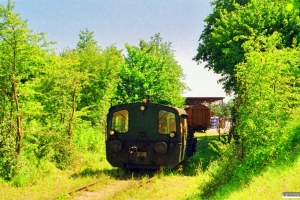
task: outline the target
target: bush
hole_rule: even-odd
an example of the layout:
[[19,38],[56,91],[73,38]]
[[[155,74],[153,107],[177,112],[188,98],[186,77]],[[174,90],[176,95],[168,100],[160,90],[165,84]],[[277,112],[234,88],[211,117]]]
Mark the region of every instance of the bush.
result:
[[74,146],[75,149],[81,151],[90,151],[92,152],[101,151],[105,149],[104,136],[105,136],[102,130],[102,127],[96,126],[92,126],[90,121],[83,121],[78,122],[74,128],[74,133],[72,137],[72,142]]
[[23,150],[26,154],[27,159],[34,163],[38,167],[41,163],[41,161],[48,160],[54,162],[56,166],[60,169],[66,169],[71,163],[72,150],[68,135],[47,130],[41,130],[38,132],[27,134],[24,138],[24,145]]
[[14,135],[10,134],[10,129],[6,126],[2,124],[0,127],[1,132],[0,133],[0,177],[1,177],[5,180],[11,180],[15,173],[16,165],[17,167],[17,162],[16,143]]

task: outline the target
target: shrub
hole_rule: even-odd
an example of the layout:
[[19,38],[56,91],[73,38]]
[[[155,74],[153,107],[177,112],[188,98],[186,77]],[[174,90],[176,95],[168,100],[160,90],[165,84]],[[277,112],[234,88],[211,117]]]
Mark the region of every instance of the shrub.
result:
[[9,180],[14,176],[17,163],[17,159],[18,157],[16,151],[16,144],[14,135],[10,134],[10,129],[6,126],[2,124],[0,126],[0,177],[1,177],[5,180]]

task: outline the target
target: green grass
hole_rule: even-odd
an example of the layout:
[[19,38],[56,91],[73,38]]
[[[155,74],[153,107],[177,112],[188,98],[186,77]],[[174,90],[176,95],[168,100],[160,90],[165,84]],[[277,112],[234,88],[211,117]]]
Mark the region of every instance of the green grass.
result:
[[198,142],[197,151],[195,155],[190,159],[188,159],[194,161],[192,162],[197,162],[202,166],[202,170],[206,170],[210,163],[214,161],[219,157],[219,153],[218,144],[222,144],[219,141],[219,135],[216,133],[196,133],[195,135],[197,138]]
[[[245,184],[241,181],[237,179],[232,180],[216,190],[210,197],[202,197],[200,194],[202,193],[201,189],[205,183],[211,179],[210,174],[218,167],[214,161],[218,159],[218,154],[209,146],[214,142],[213,137],[212,136],[204,135],[199,136],[199,139],[205,139],[201,150],[180,166],[170,172],[162,173],[160,175],[154,182],[141,188],[132,188],[113,197],[115,199],[199,199],[227,199],[231,200],[242,199],[267,199],[281,199],[282,192],[293,192],[300,191],[300,160],[299,153],[293,155],[286,159],[280,159],[266,167],[265,169],[258,174],[250,178],[249,182]],[[203,163],[207,161],[207,166],[203,168]],[[210,159],[213,155],[216,159]],[[299,148],[294,152],[298,152]]]
[[201,133],[197,134],[198,140],[202,142],[197,150],[196,154],[178,166],[174,169],[165,171],[164,170],[156,172],[156,177],[154,181],[139,188],[134,187],[117,193],[117,195],[110,196],[105,199],[137,199],[141,200],[148,199],[179,199],[177,200],[186,199],[200,199],[202,198],[198,195],[199,191],[199,187],[200,183],[204,180],[209,178],[207,173],[205,172],[210,164],[212,162],[218,158],[219,154],[211,146],[214,142],[218,141],[218,135],[214,134],[209,134]]
[[[138,172],[125,170],[111,167],[102,153],[86,153],[83,155],[78,154],[75,158],[74,169],[62,171],[56,168],[52,163],[48,162],[44,164],[42,174],[35,183],[26,186],[18,187],[14,186],[9,183],[0,180],[0,199],[21,199],[25,200],[38,199],[50,199],[91,182],[98,178],[111,177],[109,181],[120,192],[112,193],[104,198],[105,199],[166,199],[207,199],[207,197],[201,197],[202,189],[206,182],[211,181],[211,173],[219,167],[216,165],[222,149],[219,149],[222,144],[219,140],[218,134],[214,133],[196,133],[196,136],[201,143],[195,155],[172,170],[161,170],[157,172],[151,171],[144,171],[138,175]],[[299,148],[297,148],[294,155],[280,159],[267,167],[260,173],[250,178],[249,182],[245,184],[236,179],[233,179],[215,191],[209,198],[214,199],[281,199],[282,192],[291,192],[300,191],[300,165]],[[139,181],[144,182],[155,173],[156,178],[150,183],[138,188],[128,186],[134,181]],[[109,188],[108,184],[104,183],[97,186],[97,189]],[[68,194],[57,199],[73,199]],[[125,183],[125,184],[118,186],[119,182]]]
[[[230,182],[221,189],[213,196],[209,199],[218,199],[222,200],[225,199],[234,200],[241,199],[245,200],[249,199],[270,200],[282,199],[281,194],[287,191],[300,191],[299,177],[300,171],[300,158],[293,163],[294,164],[278,163],[267,167],[265,171],[251,180],[247,185],[242,186],[237,186],[238,182],[234,181]],[[187,176],[180,174],[166,175],[157,179],[152,183],[141,188],[133,188],[124,192],[119,193],[113,199],[137,199],[141,200],[148,199],[176,199],[180,200],[185,199],[208,199],[199,195],[201,192],[199,189],[199,185],[209,178],[209,172],[205,171],[194,176]]]
[[266,199],[281,199],[282,192],[300,192],[300,156],[296,161],[292,163],[288,163],[282,162],[275,163],[267,167],[263,172],[252,179],[248,184],[241,187],[239,186],[237,181],[230,182],[213,196],[212,199]]
[[[283,191],[284,192],[300,192],[300,179],[299,181],[300,173],[300,146],[296,144],[293,148],[285,152],[281,152],[277,160],[275,160],[267,166],[262,169],[255,174],[245,174],[241,175],[239,170],[233,172],[233,175],[229,181],[222,185],[218,183],[220,178],[212,179],[210,174],[215,171],[222,166],[222,163],[211,163],[207,169],[204,173],[206,179],[200,183],[198,194],[191,198],[199,198],[200,194],[207,189],[207,183],[215,183],[220,185],[214,190],[210,196],[207,196],[203,199],[274,199],[282,199],[281,195]],[[220,174],[223,176],[224,174]]]
[[15,200],[20,199],[24,200],[47,199],[51,199],[59,196],[63,194],[67,194],[68,192],[95,180],[98,178],[106,177],[111,172],[112,168],[106,160],[101,159],[99,158],[104,157],[98,153],[89,153],[85,152],[84,156],[77,156],[76,159],[75,168],[71,170],[60,170],[55,167],[53,163],[45,162],[40,172],[36,173],[42,178],[36,178],[35,183],[20,187],[13,186],[11,181],[11,183],[3,182],[5,181],[0,182],[0,200]]

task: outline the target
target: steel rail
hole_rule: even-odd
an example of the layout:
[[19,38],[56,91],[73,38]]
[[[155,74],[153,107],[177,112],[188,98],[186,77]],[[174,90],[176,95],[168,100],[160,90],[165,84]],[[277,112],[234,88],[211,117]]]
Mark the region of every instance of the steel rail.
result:
[[105,177],[107,178],[100,179],[92,182],[85,185],[72,190],[63,194],[57,196],[53,198],[47,199],[49,200],[53,200],[57,199],[66,195],[71,195],[75,193],[83,190],[88,188],[89,187],[97,184],[106,180],[110,178],[111,177]]

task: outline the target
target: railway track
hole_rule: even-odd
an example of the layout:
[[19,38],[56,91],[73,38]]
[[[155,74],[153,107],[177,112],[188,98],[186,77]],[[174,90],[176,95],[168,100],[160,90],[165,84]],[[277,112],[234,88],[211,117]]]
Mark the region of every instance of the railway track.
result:
[[207,148],[206,146],[204,149],[199,149],[201,148],[203,143],[209,140],[214,140],[217,138],[205,138],[207,139],[202,139],[197,142],[196,149],[197,152],[200,152]]
[[[127,180],[121,180],[111,179],[111,177],[108,177],[94,181],[88,184],[82,186],[73,190],[71,190],[65,193],[50,199],[50,200],[54,200],[68,197],[67,199],[81,200],[92,199],[112,199],[117,195],[126,191],[133,188],[139,188],[144,186],[150,183],[154,180],[155,176],[153,176],[148,179],[144,179],[136,180],[135,177],[128,178]],[[101,189],[97,188],[97,187],[93,189],[92,187],[102,183],[105,181],[105,182],[106,183],[101,185]],[[134,175],[137,176],[139,175]]]
[[82,186],[78,188],[74,189],[62,194],[57,196],[53,198],[48,199],[50,200],[54,200],[59,199],[65,196],[71,195],[71,196],[76,193],[80,191],[86,190],[90,187],[105,181],[109,179],[111,177],[105,177],[107,178],[103,178],[92,182]]
[[137,188],[140,188],[150,183],[154,180],[155,177],[152,177],[146,180],[114,180],[106,185],[105,188],[101,188],[101,190],[89,191],[81,192],[76,194],[74,198],[74,200],[96,199],[114,199],[119,195],[126,192],[126,191]]
[[[110,177],[108,177],[94,181],[90,183],[69,191],[53,198],[50,199],[53,200],[60,199],[63,197],[69,196],[71,200],[72,199],[78,200],[93,199],[112,199],[117,195],[126,191],[133,188],[138,188],[143,187],[148,184],[152,182],[155,178],[155,176],[153,176],[145,180],[140,178],[141,177],[141,173],[137,173],[133,176],[128,176],[126,180],[119,180],[113,179]],[[196,148],[197,152],[201,152],[206,148],[202,149],[201,150],[201,145],[208,140],[211,140],[211,138],[207,138],[207,139],[198,140]],[[101,189],[91,189],[91,187],[101,183],[105,181],[109,181],[102,187],[101,185]],[[135,180],[139,178],[141,180]]]

